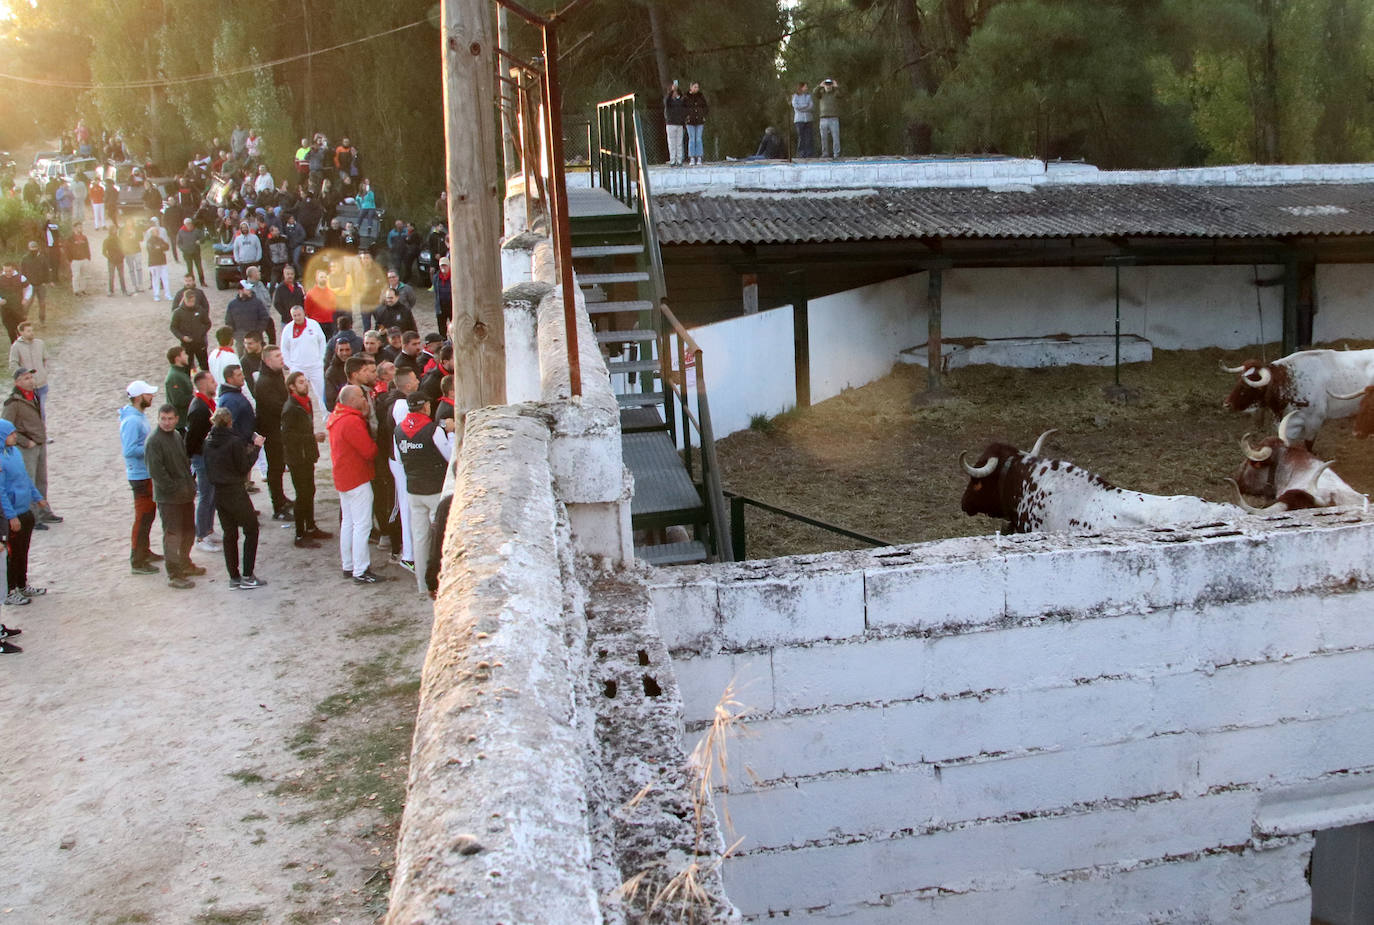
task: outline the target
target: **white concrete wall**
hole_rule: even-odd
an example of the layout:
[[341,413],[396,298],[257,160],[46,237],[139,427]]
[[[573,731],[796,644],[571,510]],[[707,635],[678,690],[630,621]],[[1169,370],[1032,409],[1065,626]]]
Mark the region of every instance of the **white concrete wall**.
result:
[[919,274],[870,285],[810,301],[808,307],[811,369],[811,401],[819,402],[838,394],[846,388],[861,386],[889,374],[899,351],[918,342],[912,340],[918,316],[924,331],[925,276]]
[[661,573],[654,595],[662,633],[674,655],[691,737],[733,678],[739,699],[759,712],[729,754],[737,778],[726,804],[741,846],[726,867],[727,892],[748,918],[784,914],[802,921],[844,917],[846,922],[1306,922],[1310,899],[1303,873],[1313,829],[1374,819],[1374,666],[1374,517],[1326,512],[1210,530],[1115,535],[1109,538],[994,537]]
[[694,328],[690,334],[702,349],[713,430],[718,438],[749,428],[751,415],[780,413],[795,405],[795,373],[792,307],[783,307]]
[[1374,266],[1362,264],[1342,264],[1338,265],[1318,265],[1316,283],[1318,310],[1314,319],[1313,336],[1316,342],[1334,341],[1343,338],[1374,338]]

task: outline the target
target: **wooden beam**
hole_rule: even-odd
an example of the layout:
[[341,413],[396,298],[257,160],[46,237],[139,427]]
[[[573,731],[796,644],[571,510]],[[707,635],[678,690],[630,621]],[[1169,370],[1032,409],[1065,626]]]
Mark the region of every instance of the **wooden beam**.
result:
[[1296,255],[1289,252],[1284,259],[1282,346],[1283,355],[1287,355],[1296,351],[1299,337],[1298,299],[1298,265]]
[[443,56],[442,60],[453,315],[450,337],[454,347],[456,411],[461,415],[474,408],[505,403],[504,322],[499,247],[502,226],[500,197],[501,179],[495,159],[500,143],[496,127],[493,17],[487,0],[441,0]]
[[942,388],[941,368],[942,364],[942,302],[943,270],[937,268],[928,271],[927,307],[928,311],[928,358],[927,393],[939,392]]
[[802,271],[791,275],[790,279],[792,294],[794,341],[794,374],[796,407],[800,408],[811,407],[811,391],[809,345],[809,312],[806,288],[806,273]]

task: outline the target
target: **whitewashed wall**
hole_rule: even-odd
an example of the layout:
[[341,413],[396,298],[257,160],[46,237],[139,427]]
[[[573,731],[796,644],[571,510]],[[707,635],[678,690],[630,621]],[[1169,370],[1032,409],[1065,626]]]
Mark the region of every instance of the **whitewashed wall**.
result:
[[924,326],[925,276],[921,274],[882,282],[810,301],[808,306],[811,371],[811,401],[819,402],[838,394],[846,388],[861,386],[889,374],[899,351],[917,342],[911,340],[917,317]]
[[1374,266],[1359,264],[1319,265],[1317,271],[1318,310],[1314,319],[1313,336],[1315,341],[1323,342],[1349,338],[1374,339]]
[[726,866],[727,892],[748,918],[865,923],[1072,922],[1307,922],[1310,894],[1303,872],[1315,830],[1374,818],[1374,517],[1328,512],[1169,535],[1122,533],[1109,538],[991,537],[737,565],[694,567],[661,574],[653,595],[663,635],[673,652],[691,739],[733,678],[737,698],[760,713],[729,751],[737,777],[726,806],[742,845]]
[[795,405],[795,373],[792,307],[784,307],[739,317],[692,329],[691,334],[703,351],[706,379],[713,428],[717,438],[749,428],[751,415],[779,413]]

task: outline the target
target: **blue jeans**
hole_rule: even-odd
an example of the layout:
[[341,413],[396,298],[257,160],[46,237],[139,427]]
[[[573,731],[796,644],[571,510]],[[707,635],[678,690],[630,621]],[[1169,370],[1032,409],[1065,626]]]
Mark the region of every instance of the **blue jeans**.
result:
[[39,405],[41,417],[46,421],[46,398],[49,388],[46,384],[35,389],[35,394]]
[[688,157],[703,158],[703,139],[704,125],[687,125],[686,128],[688,139]]
[[198,495],[195,516],[195,531],[197,540],[202,539],[212,533],[215,513],[215,498],[214,487],[209,478],[203,455],[197,454],[191,457],[192,468],[196,478]]

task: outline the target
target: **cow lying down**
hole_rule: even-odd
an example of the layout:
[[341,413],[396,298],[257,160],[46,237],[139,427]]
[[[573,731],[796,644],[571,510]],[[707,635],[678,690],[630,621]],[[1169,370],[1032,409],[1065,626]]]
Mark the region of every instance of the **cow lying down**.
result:
[[[1290,420],[1296,412],[1290,412],[1278,424],[1278,436],[1265,438],[1256,445],[1251,445],[1249,433],[1242,437],[1240,443],[1246,459],[1232,480],[1241,496],[1241,506],[1251,513],[1337,506],[1367,505],[1368,498],[1357,491],[1330,469],[1332,463],[1323,461],[1290,436]],[[1259,496],[1273,501],[1270,506],[1262,509],[1253,508],[1244,501],[1243,495]]]
[[1093,473],[1068,462],[1043,458],[1039,453],[1050,430],[1040,436],[1028,454],[1002,442],[988,445],[974,466],[967,463],[967,454],[961,454],[960,463],[970,479],[961,502],[962,510],[970,516],[980,514],[1008,521],[1013,532],[1089,533],[1147,527],[1159,527],[1213,521],[1235,521],[1247,514],[1237,505],[1209,502],[1190,496],[1158,496],[1118,488]]

